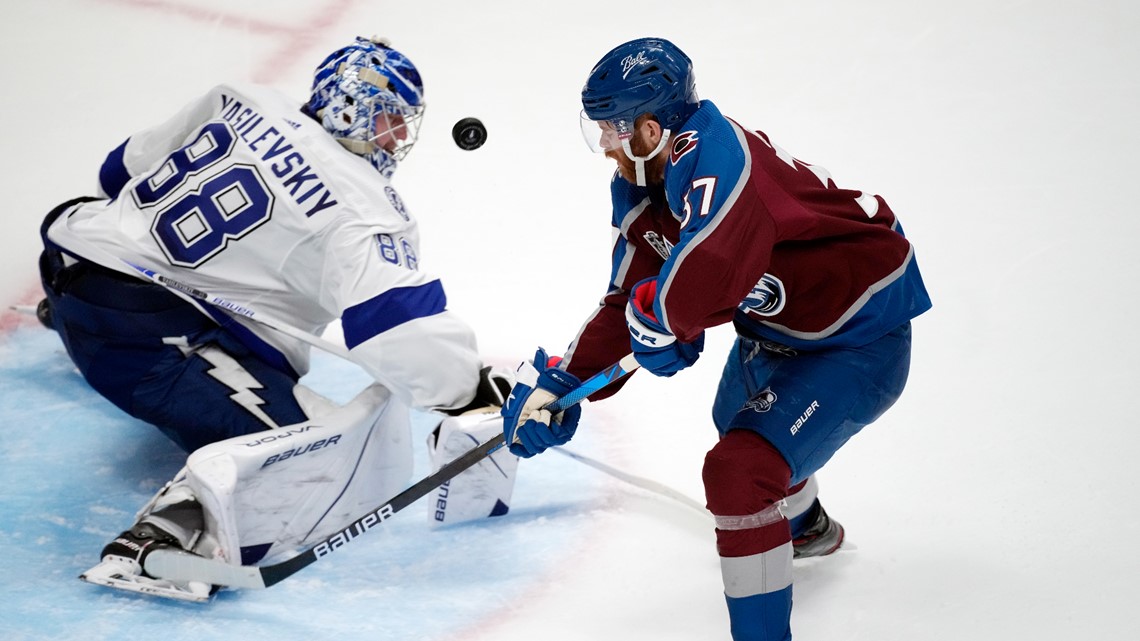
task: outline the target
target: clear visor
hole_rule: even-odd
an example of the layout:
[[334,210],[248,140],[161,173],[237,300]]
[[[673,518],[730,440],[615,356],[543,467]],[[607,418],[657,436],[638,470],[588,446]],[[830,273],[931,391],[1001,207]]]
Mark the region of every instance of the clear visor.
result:
[[383,149],[397,160],[402,160],[407,154],[418,138],[421,122],[425,109],[424,105],[412,106],[399,102],[376,100],[373,105],[373,136],[368,140],[378,147]]
[[633,121],[625,119],[603,120],[591,120],[583,110],[580,119],[581,129],[585,140],[590,149],[597,154],[622,148],[622,142],[631,138],[634,132]]

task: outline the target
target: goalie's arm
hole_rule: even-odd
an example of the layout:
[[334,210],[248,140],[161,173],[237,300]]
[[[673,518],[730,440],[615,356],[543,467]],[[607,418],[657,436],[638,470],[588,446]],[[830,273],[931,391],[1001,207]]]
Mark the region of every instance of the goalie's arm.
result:
[[479,386],[482,365],[473,331],[451,312],[445,310],[402,323],[358,343],[353,336],[352,318],[346,316],[344,321],[345,337],[352,359],[404,402],[415,408],[447,410],[464,406],[472,401]]
[[380,226],[360,227],[345,224],[329,231],[336,236],[327,241],[330,250],[324,253],[322,305],[340,317],[345,343],[352,359],[405,403],[417,409],[450,409],[464,406],[474,398],[482,364],[473,330],[449,308],[444,285],[437,277],[421,269],[412,258],[418,251],[414,241],[414,231],[407,230],[408,238],[401,238],[401,250],[384,253],[378,249],[378,238],[389,238]]

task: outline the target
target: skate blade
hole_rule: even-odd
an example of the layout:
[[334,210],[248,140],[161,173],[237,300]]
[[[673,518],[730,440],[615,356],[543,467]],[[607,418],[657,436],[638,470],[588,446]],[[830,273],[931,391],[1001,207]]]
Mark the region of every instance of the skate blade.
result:
[[198,582],[190,582],[183,584],[143,576],[129,566],[113,561],[105,561],[78,576],[85,582],[144,595],[200,603],[208,601],[210,594],[210,585]]

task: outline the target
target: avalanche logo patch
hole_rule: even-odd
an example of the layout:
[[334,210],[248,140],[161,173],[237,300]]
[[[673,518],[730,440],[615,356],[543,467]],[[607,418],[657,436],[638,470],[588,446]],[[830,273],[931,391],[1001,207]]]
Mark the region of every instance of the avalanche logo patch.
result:
[[770,388],[766,388],[754,396],[744,405],[744,409],[750,409],[756,412],[761,413],[769,411],[777,399],[776,395]]
[[410,217],[406,210],[404,203],[395,190],[389,186],[385,186],[385,193],[395,211],[403,217],[405,221],[410,221]]
[[671,250],[675,246],[655,231],[647,231],[643,236],[646,242],[661,256],[663,260],[668,260],[671,254]]
[[676,165],[682,157],[696,148],[698,142],[697,133],[694,129],[678,134],[674,139],[670,155],[670,160],[673,165]]
[[773,316],[781,312],[786,302],[786,293],[783,283],[779,278],[766,273],[737,307],[746,312],[751,312],[763,316]]

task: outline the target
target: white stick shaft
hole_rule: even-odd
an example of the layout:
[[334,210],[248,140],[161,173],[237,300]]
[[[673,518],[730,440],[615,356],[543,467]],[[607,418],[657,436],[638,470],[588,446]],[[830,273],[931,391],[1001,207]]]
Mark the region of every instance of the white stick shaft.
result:
[[677,490],[656,481],[631,474],[610,466],[590,457],[568,450],[563,447],[553,447],[551,449],[631,485],[656,494],[666,497],[694,510],[706,517],[711,516],[704,505]]
[[325,351],[351,361],[351,357],[347,348],[305,331],[257,311],[246,305],[241,305],[211,293],[187,285],[151,270],[120,259],[125,264],[149,280],[187,298],[200,300],[229,312],[252,320]]
[[245,317],[322,350],[350,361],[353,361],[347,348],[287,323],[258,312],[247,305],[239,304],[182,283],[150,269],[143,267],[117,256],[90,242],[83,242],[82,257],[109,269],[140,276],[165,288],[190,301],[199,300],[227,311],[232,314]]

